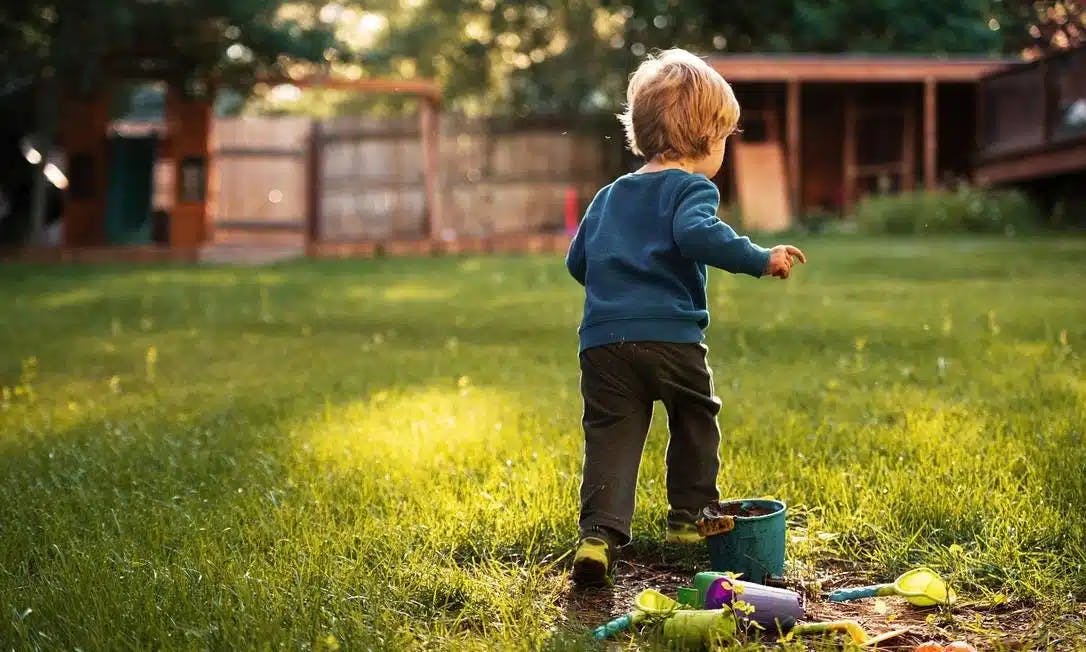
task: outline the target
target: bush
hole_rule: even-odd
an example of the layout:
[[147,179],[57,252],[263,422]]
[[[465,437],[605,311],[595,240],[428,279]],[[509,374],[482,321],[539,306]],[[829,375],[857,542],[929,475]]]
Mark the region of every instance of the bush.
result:
[[1014,190],[987,190],[964,186],[955,190],[910,192],[891,196],[877,196],[866,198],[858,204],[855,215],[860,232],[879,234],[963,233],[1000,233],[1009,235],[1035,230],[1042,220],[1038,208],[1021,192]]

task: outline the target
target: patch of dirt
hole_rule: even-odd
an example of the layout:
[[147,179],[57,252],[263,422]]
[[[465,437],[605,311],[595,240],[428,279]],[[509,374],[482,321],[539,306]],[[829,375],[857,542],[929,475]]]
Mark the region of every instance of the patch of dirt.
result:
[[769,515],[774,513],[773,510],[757,506],[745,507],[739,502],[719,502],[704,509],[708,516],[716,517],[721,516],[735,516],[749,518]]
[[611,587],[587,589],[577,589],[571,585],[565,595],[563,606],[568,622],[572,625],[579,625],[590,629],[629,612],[632,608],[636,595],[646,588],[653,588],[669,596],[675,596],[678,588],[689,584],[693,575],[688,569],[681,566],[657,562],[646,564],[633,560],[618,559],[615,564],[615,584]]
[[[781,586],[797,591],[803,596],[808,622],[855,620],[872,636],[899,629],[907,629],[907,633],[878,645],[879,650],[910,651],[923,641],[934,640],[944,644],[959,640],[967,640],[981,650],[994,648],[1018,650],[1057,649],[1068,642],[1048,637],[1045,623],[1039,620],[1031,605],[1022,602],[985,605],[963,600],[951,610],[914,608],[901,598],[893,597],[842,603],[830,603],[822,597],[834,589],[872,583],[872,578],[844,560],[834,568],[820,570],[815,577],[787,578]],[[663,562],[658,555],[628,556],[616,562],[615,586],[599,589],[579,590],[570,585],[561,600],[567,624],[572,627],[591,629],[629,612],[636,595],[643,589],[654,588],[669,596],[675,596],[679,587],[689,585],[695,571],[686,565]],[[761,641],[771,644],[777,637],[763,634]],[[1069,614],[1071,618],[1086,618],[1086,614]]]

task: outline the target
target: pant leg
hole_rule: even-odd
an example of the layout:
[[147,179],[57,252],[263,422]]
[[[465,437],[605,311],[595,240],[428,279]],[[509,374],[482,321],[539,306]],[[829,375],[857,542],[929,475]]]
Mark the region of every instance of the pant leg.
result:
[[582,536],[602,536],[618,546],[627,544],[631,538],[631,524],[635,502],[635,492],[640,462],[651,419],[653,401],[637,372],[633,361],[636,345],[625,343],[590,348],[581,353],[581,386],[584,402],[585,456],[580,494],[581,502],[580,528]]
[[668,523],[691,523],[697,519],[702,508],[720,498],[716,482],[719,470],[720,433],[717,418],[722,404],[715,394],[712,373],[707,364],[707,348],[700,344],[660,344],[656,347],[659,352],[659,392],[668,414],[669,440],[666,457],[669,510]]

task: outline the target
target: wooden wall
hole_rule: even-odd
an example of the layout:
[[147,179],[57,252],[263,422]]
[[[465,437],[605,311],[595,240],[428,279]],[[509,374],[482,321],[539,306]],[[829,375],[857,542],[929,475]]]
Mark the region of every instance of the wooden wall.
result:
[[[213,131],[213,222],[218,226],[246,226],[271,229],[303,229],[307,209],[306,164],[312,129],[316,128],[319,169],[317,240],[332,242],[420,238],[427,235],[422,143],[417,118],[330,118],[315,125],[306,118],[244,118],[216,119]],[[613,134],[596,129],[536,121],[514,123],[444,118],[441,124],[438,194],[442,205],[441,239],[464,238],[562,230],[566,188],[576,189],[582,211],[598,188],[622,171],[622,145],[616,122]]]
[[306,202],[305,172],[310,122],[307,118],[287,117],[266,118],[251,117],[242,119],[214,119],[210,147],[214,163],[211,179],[211,218],[214,226],[226,228],[236,224],[268,228],[283,227],[300,229],[305,220]]

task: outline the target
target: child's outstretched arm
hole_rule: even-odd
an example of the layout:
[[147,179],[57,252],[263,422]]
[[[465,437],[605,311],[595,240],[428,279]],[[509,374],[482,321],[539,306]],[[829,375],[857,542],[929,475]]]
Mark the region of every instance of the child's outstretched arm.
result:
[[584,237],[584,227],[585,221],[582,220],[571,243],[565,259],[566,266],[570,274],[583,286],[586,282],[586,259]]
[[673,237],[682,254],[688,258],[734,273],[744,273],[758,278],[769,271],[770,251],[751,242],[749,238],[738,236],[734,230],[718,218],[719,192],[714,184],[705,177],[696,176],[680,190],[673,225]]

